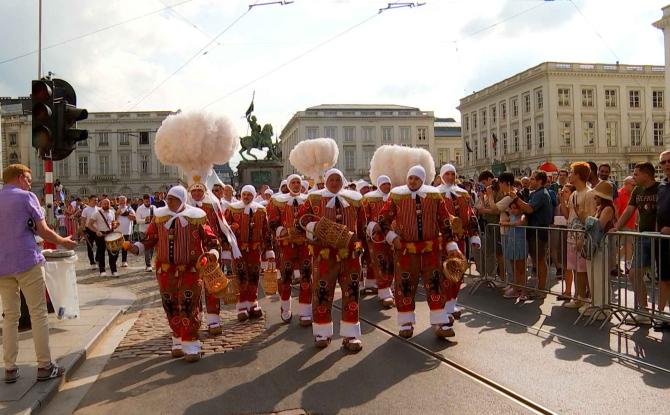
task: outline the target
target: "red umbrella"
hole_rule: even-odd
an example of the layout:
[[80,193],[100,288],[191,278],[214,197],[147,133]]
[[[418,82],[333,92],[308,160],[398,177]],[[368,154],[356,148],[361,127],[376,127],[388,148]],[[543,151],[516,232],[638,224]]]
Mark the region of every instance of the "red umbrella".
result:
[[537,168],[540,170],[547,172],[558,172],[558,169],[556,165],[550,162],[544,162]]

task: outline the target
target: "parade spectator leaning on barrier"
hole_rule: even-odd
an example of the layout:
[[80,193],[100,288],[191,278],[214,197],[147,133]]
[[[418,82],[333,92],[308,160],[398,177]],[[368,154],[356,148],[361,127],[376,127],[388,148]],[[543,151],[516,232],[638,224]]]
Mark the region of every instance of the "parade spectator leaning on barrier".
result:
[[[635,186],[635,182],[632,176],[627,176],[623,182],[623,186],[618,191],[618,195],[614,202],[617,218],[621,217],[629,203],[632,192]],[[620,247],[620,253],[625,259],[625,273],[630,266],[630,261],[632,257],[633,247],[633,240],[631,236],[617,237]],[[622,231],[636,231],[637,212],[634,212],[623,226]]]
[[72,249],[77,245],[69,236],[64,238],[55,233],[48,227],[36,196],[31,192],[32,176],[30,168],[21,164],[12,164],[3,170],[4,187],[0,191],[0,230],[0,247],[0,293],[4,315],[2,337],[5,369],[5,383],[15,383],[20,375],[16,362],[18,354],[18,325],[20,314],[20,298],[19,289],[24,294],[30,314],[35,352],[38,364],[37,381],[46,380],[62,376],[65,371],[51,360],[43,267],[44,257],[36,244],[35,233],[47,241]]
[[479,175],[478,180],[482,185],[484,189],[476,205],[477,211],[480,215],[480,228],[483,232],[484,255],[483,268],[478,265],[478,270],[488,276],[496,275],[500,278],[504,280],[504,264],[500,237],[499,220],[499,212],[495,205],[505,196],[500,190],[498,182],[491,171],[486,170]]
[[[663,169],[666,176],[662,181],[658,188],[657,211],[657,227],[661,234],[666,235],[670,235],[670,151],[665,151],[660,154],[659,163]],[[658,311],[663,312],[670,299],[670,240],[664,239],[659,240],[659,249],[656,255],[659,260],[658,270],[660,281]],[[654,325],[654,330],[666,330],[670,329],[670,323],[663,321],[657,321]]]
[[[633,176],[636,184],[627,207],[622,214],[613,230],[621,230],[636,210],[638,214],[638,232],[656,232],[657,208],[657,196],[659,184],[655,179],[655,168],[650,162],[636,164]],[[637,308],[644,309],[648,308],[646,286],[643,278],[644,274],[652,265],[652,240],[647,237],[641,236],[634,239],[633,257],[630,274],[633,282]],[[631,322],[641,324],[651,324],[651,320],[645,316],[638,316]]]
[[[566,198],[567,194],[563,192],[563,198],[561,202],[561,211],[567,219],[567,228],[583,228],[587,216],[595,216],[596,208],[595,201],[588,185],[588,181],[592,172],[588,163],[584,162],[576,162],[571,165],[569,180],[576,190]],[[563,300],[570,300],[571,287],[574,279],[577,299],[564,304],[569,308],[579,308],[583,307],[588,296],[588,284],[587,261],[580,253],[584,243],[584,233],[569,232],[567,236],[566,251],[566,265],[567,271],[565,281],[565,291],[558,299]]]
[[[537,170],[530,176],[530,184],[529,188],[532,192],[527,203],[517,196],[514,200],[517,204],[522,212],[526,214],[528,226],[538,228],[547,228],[553,221],[553,209],[550,196],[545,186],[547,182],[547,177],[545,172]],[[538,290],[546,290],[547,286],[547,276],[548,270],[546,258],[548,239],[548,229],[528,229],[526,233],[528,250],[533,263],[537,270],[538,284]],[[547,296],[543,291],[535,291],[532,297],[541,299]]]

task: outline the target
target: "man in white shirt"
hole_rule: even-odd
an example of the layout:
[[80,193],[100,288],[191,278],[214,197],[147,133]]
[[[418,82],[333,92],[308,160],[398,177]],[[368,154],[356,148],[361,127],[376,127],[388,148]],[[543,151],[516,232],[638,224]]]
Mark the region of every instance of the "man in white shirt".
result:
[[96,269],[97,267],[96,259],[94,256],[94,251],[93,246],[95,242],[96,238],[95,233],[88,229],[87,224],[89,218],[94,215],[97,210],[98,198],[94,195],[90,195],[88,201],[88,206],[82,210],[81,217],[81,225],[84,229],[84,234],[86,242],[88,256],[91,269]]
[[[140,241],[145,240],[149,224],[153,221],[155,206],[152,205],[150,195],[146,194],[143,197],[143,204],[138,207],[135,216],[139,227]],[[151,262],[153,254],[153,248],[149,249],[145,249],[144,253],[145,261],[145,272],[152,272]]]
[[109,199],[102,199],[101,206],[87,221],[87,228],[96,234],[96,257],[98,264],[101,278],[106,276],[105,263],[105,252],[106,250],[109,258],[111,277],[117,277],[117,268],[116,264],[118,256],[118,252],[114,253],[106,249],[105,237],[119,226],[115,219],[115,212],[111,209],[111,205]]
[[[115,213],[116,219],[119,224],[118,230],[123,234],[125,242],[131,239],[133,225],[136,219],[135,211],[128,205],[126,196],[119,196],[119,205]],[[122,263],[121,267],[128,267],[127,258],[127,250],[122,249],[121,253],[122,257]]]

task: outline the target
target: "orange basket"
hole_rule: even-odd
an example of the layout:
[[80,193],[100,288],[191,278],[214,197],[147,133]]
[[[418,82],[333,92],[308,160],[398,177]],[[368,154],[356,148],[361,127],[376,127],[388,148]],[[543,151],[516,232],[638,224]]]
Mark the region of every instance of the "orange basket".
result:
[[273,269],[269,269],[264,272],[262,277],[261,284],[266,295],[275,295],[278,291],[278,280],[281,276],[280,271],[274,267]]
[[[216,296],[221,295],[226,289],[229,284],[229,280],[222,271],[218,262],[214,256],[210,254],[202,254],[196,264],[196,268],[208,292]],[[203,263],[203,258],[206,258],[206,262]]]
[[229,279],[228,285],[222,294],[218,297],[223,299],[224,304],[228,305],[233,304],[237,304],[240,292],[240,285],[239,278],[235,275],[231,275]]

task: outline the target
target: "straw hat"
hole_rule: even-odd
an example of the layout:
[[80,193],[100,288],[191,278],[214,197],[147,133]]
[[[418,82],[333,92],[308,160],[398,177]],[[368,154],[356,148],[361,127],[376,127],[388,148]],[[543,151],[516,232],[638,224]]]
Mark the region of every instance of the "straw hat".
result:
[[600,181],[593,189],[594,194],[599,197],[606,200],[613,201],[613,188],[612,184],[608,181]]

